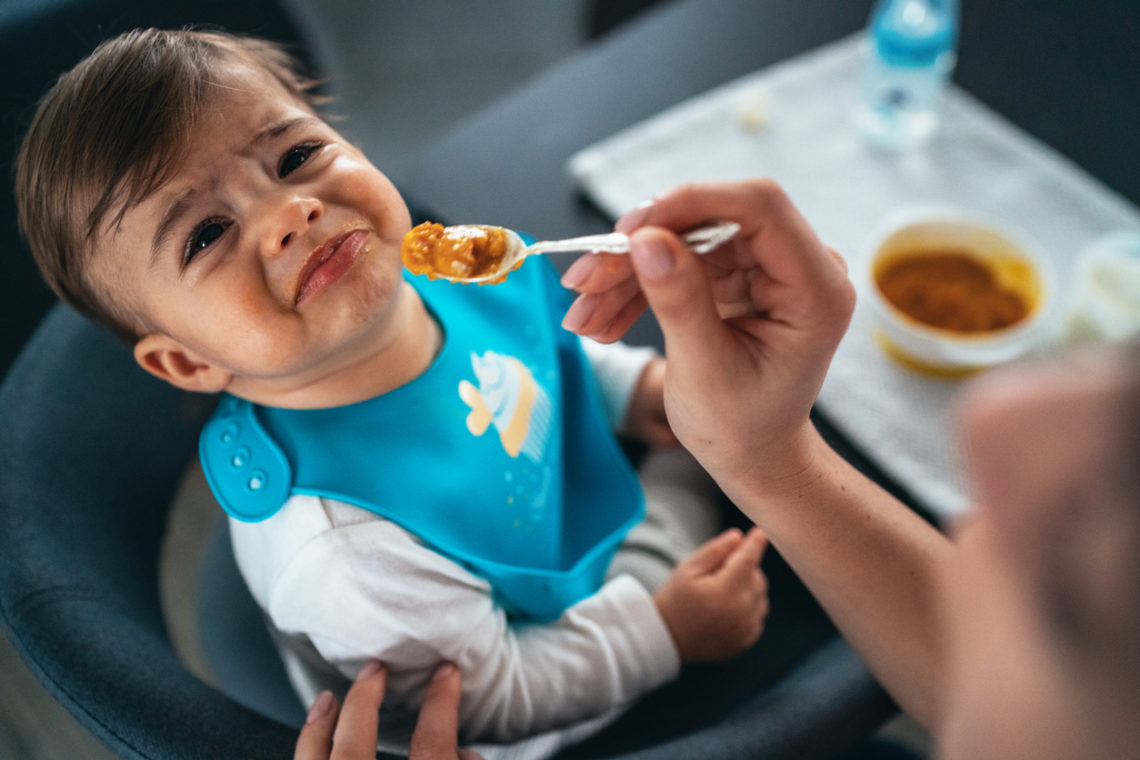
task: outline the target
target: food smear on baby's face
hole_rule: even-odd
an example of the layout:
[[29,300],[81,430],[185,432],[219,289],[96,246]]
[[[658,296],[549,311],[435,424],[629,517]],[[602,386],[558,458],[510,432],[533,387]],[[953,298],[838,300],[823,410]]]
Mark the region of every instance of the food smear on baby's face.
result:
[[937,328],[961,332],[977,333],[1001,329],[1018,323],[1030,313],[1032,307],[1024,295],[1000,282],[991,268],[968,252],[948,250],[898,256],[877,272],[876,283],[886,299],[898,309],[914,319]]
[[[414,274],[426,274],[431,280],[440,277],[462,280],[483,277],[497,272],[511,244],[505,228],[486,225],[466,225],[444,226],[437,223],[425,222],[411,229],[405,236],[401,248],[401,257],[406,268]],[[491,284],[504,281],[507,274],[484,282]]]

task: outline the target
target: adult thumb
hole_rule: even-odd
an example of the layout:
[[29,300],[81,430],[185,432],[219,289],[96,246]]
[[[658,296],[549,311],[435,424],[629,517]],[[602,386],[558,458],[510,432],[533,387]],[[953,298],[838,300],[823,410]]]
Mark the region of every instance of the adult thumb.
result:
[[641,288],[664,334],[668,356],[690,355],[696,357],[710,351],[710,344],[724,327],[716,310],[711,287],[699,259],[675,234],[662,228],[646,227],[633,232],[630,237],[630,257]]

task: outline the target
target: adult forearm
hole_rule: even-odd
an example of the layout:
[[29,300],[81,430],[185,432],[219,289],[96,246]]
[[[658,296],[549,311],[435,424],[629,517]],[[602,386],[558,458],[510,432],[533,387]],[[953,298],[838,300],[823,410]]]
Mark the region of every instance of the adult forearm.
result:
[[938,620],[942,577],[954,552],[953,544],[926,522],[844,461],[812,429],[805,432],[805,463],[795,476],[774,482],[744,474],[721,484],[737,506],[767,532],[775,548],[784,556],[878,679],[906,712],[928,727],[937,719],[944,675],[943,656]]
[[[830,361],[849,324],[857,297],[841,256],[823,243],[778,184],[763,179],[738,183],[685,185],[633,211],[617,224],[631,239],[630,256],[616,260],[584,262],[568,275],[582,295],[565,319],[577,332],[605,339],[621,332],[640,311],[641,296],[652,308],[664,334],[668,363],[664,386],[665,406],[673,432],[719,482],[724,490],[765,530],[890,691],[908,711],[928,724],[936,713],[942,670],[936,615],[939,570],[947,561],[953,547],[937,532],[851,468],[822,442],[807,420]],[[711,218],[740,223],[738,236],[712,253],[695,256],[675,234]]]

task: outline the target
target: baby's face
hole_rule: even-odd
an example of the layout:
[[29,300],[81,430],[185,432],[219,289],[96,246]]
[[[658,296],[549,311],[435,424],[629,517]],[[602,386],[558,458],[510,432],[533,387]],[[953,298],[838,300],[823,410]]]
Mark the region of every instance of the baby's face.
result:
[[[392,183],[353,146],[268,78],[245,76],[246,86],[215,88],[206,116],[193,132],[186,158],[172,180],[125,214],[118,228],[101,231],[97,276],[111,284],[148,323],[150,335],[140,341],[135,354],[144,367],[182,386],[197,390],[227,390],[263,401],[298,391],[374,354],[391,330],[406,290],[402,285],[399,245],[411,222],[405,204]],[[184,348],[183,356],[169,353],[171,346]]]

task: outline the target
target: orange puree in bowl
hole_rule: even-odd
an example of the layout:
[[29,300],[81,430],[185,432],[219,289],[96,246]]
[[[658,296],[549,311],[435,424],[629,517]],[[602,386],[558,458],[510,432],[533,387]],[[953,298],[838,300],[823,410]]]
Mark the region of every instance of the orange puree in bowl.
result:
[[916,320],[941,329],[972,333],[996,330],[1016,324],[1028,315],[1030,307],[1024,296],[1000,283],[993,270],[977,257],[955,250],[935,251],[925,250],[918,253],[896,255],[876,273],[876,282],[884,297],[899,310]]
[[508,248],[507,231],[500,227],[467,225],[445,227],[439,223],[424,222],[407,233],[401,247],[401,255],[404,265],[414,274],[427,274],[430,280],[440,276],[461,279],[484,276],[497,270]]

